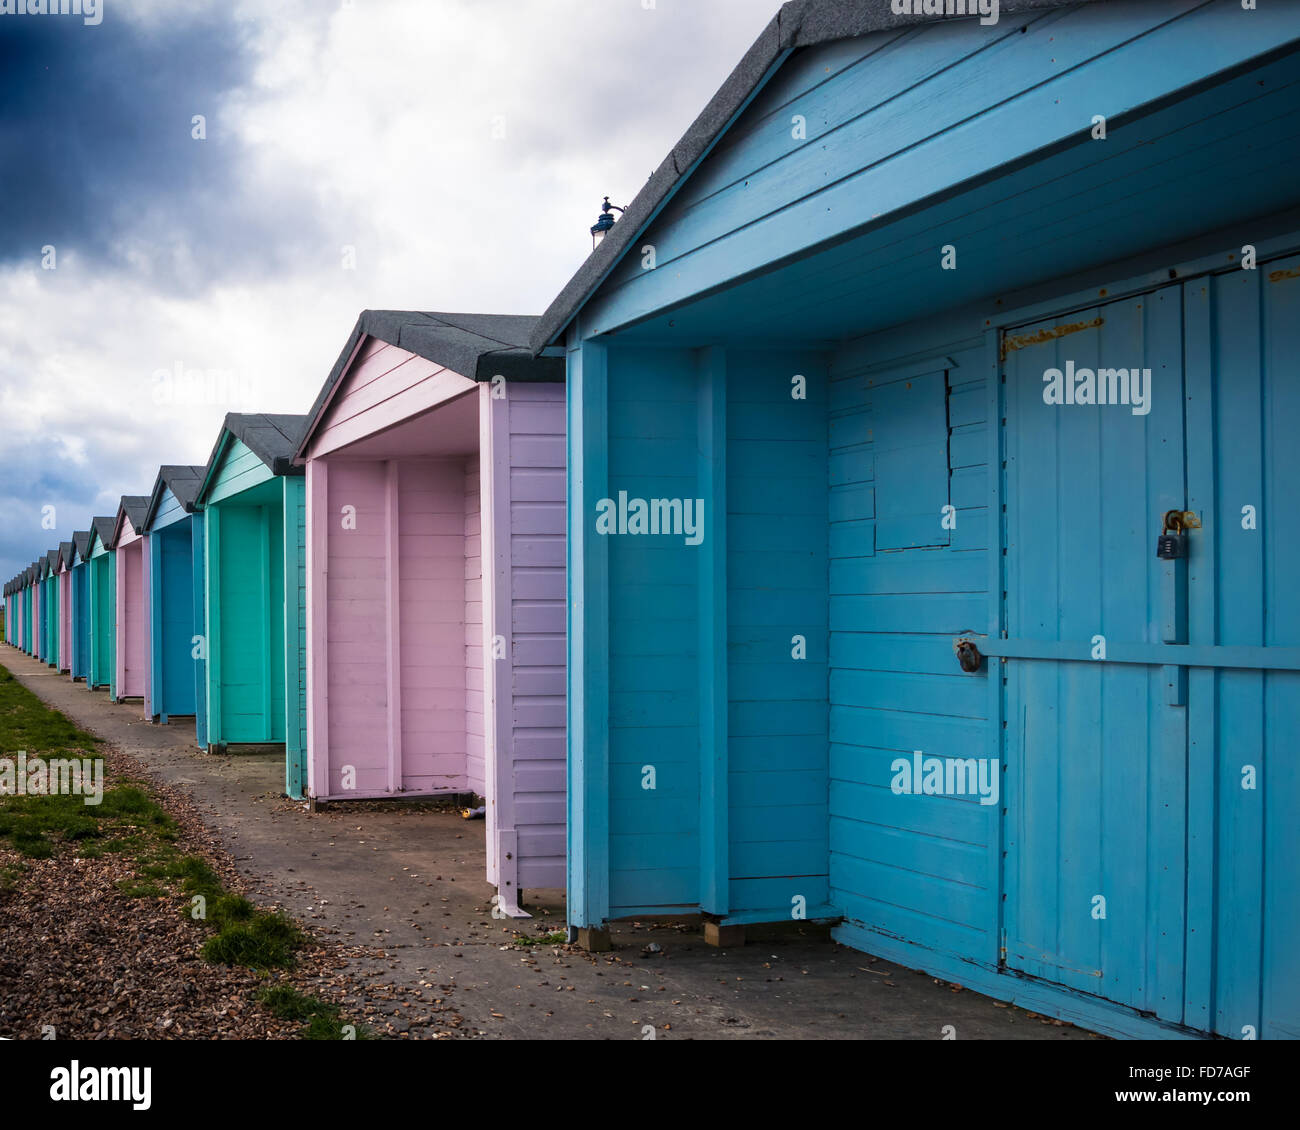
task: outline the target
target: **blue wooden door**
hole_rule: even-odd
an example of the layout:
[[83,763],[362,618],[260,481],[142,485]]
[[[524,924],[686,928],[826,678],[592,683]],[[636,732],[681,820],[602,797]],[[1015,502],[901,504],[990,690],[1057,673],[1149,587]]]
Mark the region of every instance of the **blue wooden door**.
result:
[[1004,335],[1005,627],[1018,652],[1000,666],[1005,678],[1005,965],[1014,969],[1175,1021],[1182,1019],[1185,850],[1186,707],[1169,701],[1163,665],[1115,661],[1126,646],[1161,643],[1171,570],[1154,556],[1162,513],[1186,508],[1181,292],[1174,287],[1015,329]]
[[[1003,336],[1004,638],[988,644],[1003,678],[1005,833],[1003,959],[1006,967],[1202,1030],[1239,1038],[1300,1037],[1300,954],[1290,940],[1300,925],[1300,869],[1293,833],[1300,816],[1300,774],[1293,736],[1300,731],[1300,591],[1296,583],[1300,528],[1290,513],[1300,426],[1300,256],[1172,286],[1010,331]],[[1181,561],[1158,560],[1154,551],[1164,512],[1192,510],[1199,521]],[[1100,403],[1101,370],[1129,370],[1128,403]],[[1092,374],[1092,404],[1050,392]]]
[[1300,852],[1295,851],[1300,814],[1300,571],[1300,526],[1293,507],[1300,470],[1300,255],[1185,284],[1189,505],[1206,516],[1198,535],[1200,552],[1189,559],[1187,639],[1223,662],[1189,669],[1189,902],[1187,1023],[1234,1038],[1300,1038]]

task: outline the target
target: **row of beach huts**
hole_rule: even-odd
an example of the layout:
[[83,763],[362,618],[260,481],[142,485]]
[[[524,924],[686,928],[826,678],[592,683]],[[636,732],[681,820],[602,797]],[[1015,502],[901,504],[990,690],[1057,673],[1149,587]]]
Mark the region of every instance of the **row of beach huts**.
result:
[[573,938],[598,948],[613,920],[695,914],[724,945],[755,923],[830,921],[837,941],[1108,1034],[1300,1038],[1300,757],[1300,527],[1291,511],[1300,455],[1300,6],[1217,0],[1006,0],[985,19],[958,5],[797,0],[784,6],[626,211],[595,224],[593,253],[541,318],[366,311],[306,415],[229,415],[205,464],[162,466],[143,489],[43,553],[6,587],[8,642],[163,723],[193,717],[199,745],[284,744],[286,794],[318,801],[476,792],[485,799],[489,878],[510,914],[523,914],[525,890],[563,886]]
[[116,701],[139,700],[150,722],[192,721],[200,748],[269,744],[285,747],[285,794],[316,801],[474,793],[489,799],[489,874],[509,911],[518,912],[519,889],[564,887],[565,564],[563,359],[528,355],[525,342],[536,318],[366,311],[309,415],[228,413],[205,465],[162,465],[148,494],[122,497],[115,515],[97,517],[40,557],[6,589],[8,642]]

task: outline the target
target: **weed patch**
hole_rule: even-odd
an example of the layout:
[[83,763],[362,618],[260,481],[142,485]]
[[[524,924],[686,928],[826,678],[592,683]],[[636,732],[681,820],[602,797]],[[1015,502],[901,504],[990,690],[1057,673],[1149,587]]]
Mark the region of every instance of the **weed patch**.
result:
[[306,1040],[340,1040],[348,1037],[346,1029],[351,1027],[353,1040],[367,1040],[375,1038],[366,1025],[346,1025],[338,1006],[306,995],[289,984],[274,984],[262,990],[258,998],[274,1015],[282,1019],[306,1022],[300,1036]]
[[527,947],[542,945],[557,945],[566,943],[567,937],[565,931],[556,931],[544,935],[534,936],[523,934],[515,934],[513,941],[515,945]]

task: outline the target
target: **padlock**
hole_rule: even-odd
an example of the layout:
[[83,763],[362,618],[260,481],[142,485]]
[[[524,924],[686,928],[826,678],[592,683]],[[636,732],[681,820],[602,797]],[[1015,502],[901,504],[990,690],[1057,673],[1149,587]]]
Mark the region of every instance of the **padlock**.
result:
[[1157,540],[1157,558],[1163,560],[1174,560],[1187,557],[1187,536],[1184,528],[1193,523],[1198,526],[1194,513],[1175,510],[1165,512],[1162,524],[1162,531]]
[[1185,557],[1187,548],[1186,535],[1180,531],[1175,533],[1162,533],[1157,540],[1157,558],[1163,560],[1172,560]]

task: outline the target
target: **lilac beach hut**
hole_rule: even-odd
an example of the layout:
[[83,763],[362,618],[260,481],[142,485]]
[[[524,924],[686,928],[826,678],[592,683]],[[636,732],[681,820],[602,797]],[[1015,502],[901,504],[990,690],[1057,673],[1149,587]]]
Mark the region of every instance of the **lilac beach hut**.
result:
[[525,345],[537,319],[522,316],[368,311],[363,313],[308,417],[296,460],[307,468],[307,699],[308,795],[318,801],[474,792],[486,801],[487,873],[508,913],[519,917],[522,890],[560,888],[565,883],[565,410],[562,355],[533,357]]

